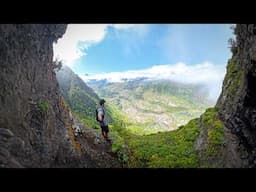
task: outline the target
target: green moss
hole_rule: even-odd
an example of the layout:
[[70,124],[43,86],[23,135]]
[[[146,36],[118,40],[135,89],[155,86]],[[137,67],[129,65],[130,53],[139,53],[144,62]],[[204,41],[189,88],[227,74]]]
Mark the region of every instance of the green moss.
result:
[[224,125],[222,121],[218,119],[218,113],[216,109],[217,108],[209,108],[211,109],[207,109],[205,113],[202,116],[202,126],[206,129],[207,133],[207,143],[206,154],[204,155],[211,157],[216,157],[219,152],[221,146],[223,145],[224,141]]
[[230,95],[232,96],[233,95],[236,93],[242,82],[242,71],[239,67],[238,62],[233,59],[230,59],[227,66],[227,72],[224,80],[224,84],[228,86],[226,92]]
[[47,112],[49,107],[47,102],[43,102],[39,104],[39,108],[41,112],[46,113]]
[[208,124],[212,123],[213,119],[216,119],[217,115],[217,111],[216,108],[208,108],[202,116],[202,120],[203,124]]

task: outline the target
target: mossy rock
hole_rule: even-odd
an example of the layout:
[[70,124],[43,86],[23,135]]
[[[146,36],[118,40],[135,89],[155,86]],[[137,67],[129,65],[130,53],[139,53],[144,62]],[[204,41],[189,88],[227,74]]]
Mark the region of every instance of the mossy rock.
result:
[[243,77],[243,72],[240,67],[238,61],[237,61],[234,59],[230,59],[227,66],[227,72],[224,80],[224,84],[227,86],[226,93],[227,94],[232,97],[234,95],[235,95],[242,83]]
[[46,113],[48,111],[49,107],[48,103],[47,102],[43,102],[39,104],[39,108],[42,113]]
[[218,116],[218,112],[216,108],[210,108],[206,110],[206,111],[201,117],[201,123],[202,121],[201,128],[201,133],[203,130],[206,134],[203,136],[206,142],[203,145],[205,146],[201,146],[201,150],[199,150],[199,156],[201,164],[200,166],[207,167],[212,167],[211,162],[217,161],[215,162],[217,162],[220,157],[222,148],[225,141],[224,134],[224,125],[222,121],[220,120]]

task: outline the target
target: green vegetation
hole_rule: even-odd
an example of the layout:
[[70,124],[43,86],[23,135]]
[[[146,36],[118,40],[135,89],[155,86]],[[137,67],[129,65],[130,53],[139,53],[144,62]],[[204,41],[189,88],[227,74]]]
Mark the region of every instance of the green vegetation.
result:
[[227,68],[227,72],[224,80],[224,84],[227,85],[226,93],[227,93],[232,97],[236,93],[240,86],[242,82],[242,71],[239,67],[238,63],[233,59],[230,59],[228,62]]
[[[208,106],[213,105],[206,99],[207,97],[200,87],[190,85],[170,84],[170,82],[154,82],[148,83],[137,81],[116,84],[114,83],[101,87],[94,87],[98,92],[100,96],[106,99],[106,118],[108,119],[110,131],[110,137],[113,139],[112,150],[121,162],[128,167],[153,168],[195,168],[201,166],[202,158],[207,161],[218,156],[224,143],[224,125],[218,118],[218,113],[216,108],[211,108],[207,109],[200,119],[194,117],[199,117]],[[65,99],[65,105],[69,105],[74,114],[88,127],[95,128],[100,132],[99,126],[95,119],[95,110],[99,97],[85,84],[70,72],[69,79],[59,77],[62,93]],[[206,141],[204,145],[203,151],[196,151],[195,144],[203,129],[206,134],[204,137]],[[236,65],[232,62],[228,67],[229,75],[233,77],[234,73],[239,73]],[[42,104],[42,110],[48,109],[48,105]],[[177,130],[170,131],[172,128]],[[206,166],[211,167],[210,163]]]
[[71,87],[69,95],[70,95],[69,100],[71,107],[72,110],[76,116],[80,118],[83,123],[88,126],[94,128],[96,128],[98,124],[95,119],[95,112],[97,101],[94,100],[89,97],[88,93],[85,92],[85,91],[78,87]]
[[49,107],[47,102],[42,102],[39,104],[39,108],[42,113],[46,113],[47,112]]
[[206,108],[207,108],[214,104],[207,99],[207,94],[201,86],[184,84],[165,80],[157,81],[151,81],[136,80],[120,83],[111,83],[102,85],[101,83],[94,82],[89,84],[96,91],[99,96],[107,99],[107,101],[117,108],[123,115],[129,119],[129,123],[125,127],[134,134],[144,135],[177,129],[178,127],[187,123],[192,119],[200,116]]
[[114,141],[112,145],[112,151],[117,154],[119,160],[124,164],[129,167],[144,167],[161,168],[159,167],[168,168],[174,168],[199,167],[199,161],[194,148],[194,143],[196,139],[199,134],[199,119],[195,119],[190,121],[186,126],[182,126],[178,129],[174,131],[165,132],[152,134],[148,135],[137,135],[130,131],[127,127],[133,127],[133,122],[127,119],[116,107],[109,104],[107,107],[112,113],[116,120],[109,124],[110,130],[110,135]]
[[196,153],[194,149],[194,143],[199,133],[199,128],[198,119],[194,119],[189,122],[186,126],[181,126],[178,130],[172,131],[143,136],[138,136],[134,138],[129,141],[129,146],[131,151],[131,155],[130,160],[128,163],[129,167],[138,167],[161,168],[179,168],[198,167],[198,159]]
[[129,155],[128,148],[125,142],[124,138],[123,138],[120,136],[119,136],[118,132],[117,132],[113,130],[111,133],[111,138],[112,136],[115,140],[115,141],[112,145],[112,152],[116,153],[119,160],[121,162],[124,164],[126,164],[129,158],[128,155]]
[[218,114],[216,108],[210,108],[206,110],[206,111],[202,116],[202,125],[204,129],[205,127],[207,134],[207,147],[204,155],[211,157],[216,157],[221,147],[224,143],[224,126],[221,120],[218,119]]
[[234,56],[237,52],[238,50],[238,49],[236,41],[232,38],[231,37],[228,41],[229,46],[230,44],[230,49]]
[[[129,167],[156,168],[193,168],[200,167],[201,158],[205,160],[208,164],[206,167],[212,167],[208,160],[219,157],[218,156],[224,143],[224,126],[221,120],[218,119],[218,114],[216,108],[208,108],[199,120],[198,118],[189,121],[189,123],[178,128],[177,130],[165,132],[161,132],[148,135],[137,135],[132,132],[121,124],[114,124],[110,126],[111,131],[111,135],[114,139],[114,142],[112,146],[112,151],[116,153],[121,162],[125,164]],[[195,142],[203,129],[206,131],[206,142],[203,151],[195,151]],[[131,122],[124,121],[126,126]]]
[[[195,142],[199,135],[200,131],[200,126],[199,119],[192,119],[200,116],[209,104],[204,93],[200,92],[200,88],[189,85],[170,85],[170,82],[156,82],[152,84],[144,84],[137,81],[132,83],[112,83],[103,87],[93,86],[100,96],[107,99],[107,108],[112,118],[110,125],[110,135],[114,140],[112,147],[112,151],[117,154],[120,161],[129,167],[168,168],[187,168],[200,167],[200,157],[195,149]],[[207,143],[205,156],[211,157],[218,154],[219,147],[223,142],[224,125],[217,118],[217,112],[215,108],[209,108],[202,116],[202,121],[207,130]],[[175,128],[179,125],[186,124],[173,131],[168,131],[163,123],[165,120],[167,125]],[[169,119],[164,116],[169,116]]]
[[118,108],[111,104],[107,104],[106,106],[107,110],[107,116],[111,116],[112,117],[112,121],[109,122],[110,133],[110,137],[113,138],[114,141],[112,145],[112,152],[113,152],[118,155],[117,156],[120,162],[124,163],[122,164],[127,164],[127,163],[129,159],[129,148],[127,144],[127,142],[133,135],[126,129],[129,124],[131,123],[127,118],[126,116],[122,115],[122,114],[118,109]]
[[75,116],[79,118],[85,125],[94,128],[98,128],[98,124],[95,119],[95,110],[98,103],[99,99],[98,95],[90,88],[70,69],[66,66],[63,66],[57,73],[57,79],[60,86],[61,92],[65,100],[65,102],[71,109]]

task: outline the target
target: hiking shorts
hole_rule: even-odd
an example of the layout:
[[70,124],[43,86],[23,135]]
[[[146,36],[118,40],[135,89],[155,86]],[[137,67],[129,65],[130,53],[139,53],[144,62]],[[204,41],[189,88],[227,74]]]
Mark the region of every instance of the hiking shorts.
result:
[[104,132],[108,133],[109,131],[108,125],[106,126],[101,126],[102,133],[103,132]]

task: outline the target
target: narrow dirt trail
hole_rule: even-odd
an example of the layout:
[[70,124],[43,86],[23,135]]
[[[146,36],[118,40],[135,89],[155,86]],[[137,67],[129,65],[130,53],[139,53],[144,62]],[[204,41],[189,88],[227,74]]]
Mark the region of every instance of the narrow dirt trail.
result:
[[84,126],[78,119],[74,118],[73,117],[73,122],[72,127],[74,131],[76,136],[75,139],[80,145],[82,154],[81,152],[82,157],[84,155],[90,158],[93,163],[93,167],[98,168],[122,168],[122,166],[118,160],[116,155],[112,152],[111,147],[111,143],[108,142],[104,140],[102,136],[97,132],[97,130]]

